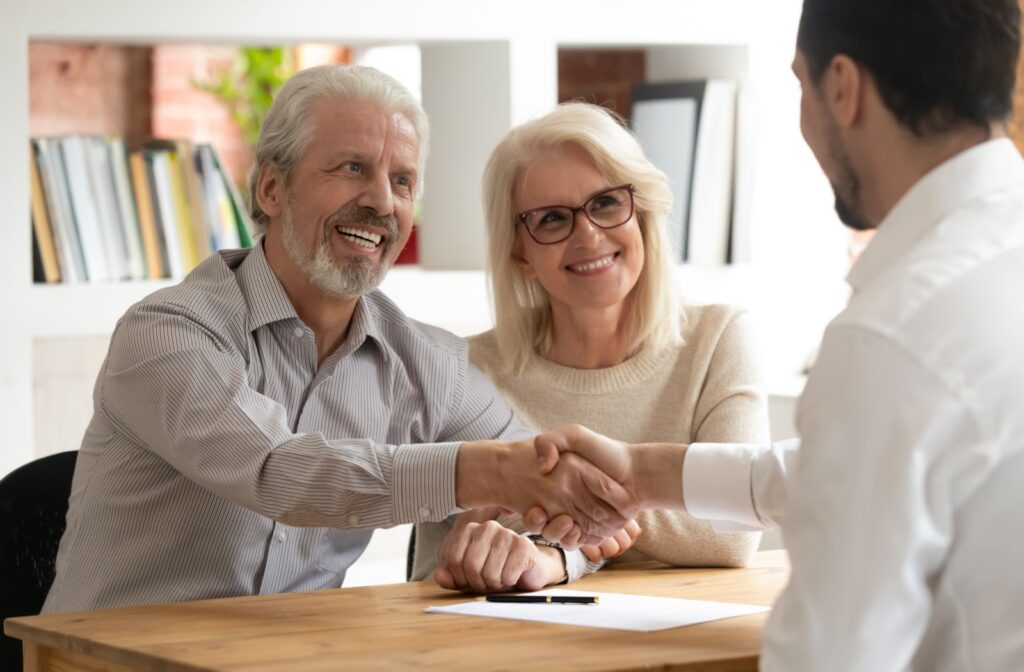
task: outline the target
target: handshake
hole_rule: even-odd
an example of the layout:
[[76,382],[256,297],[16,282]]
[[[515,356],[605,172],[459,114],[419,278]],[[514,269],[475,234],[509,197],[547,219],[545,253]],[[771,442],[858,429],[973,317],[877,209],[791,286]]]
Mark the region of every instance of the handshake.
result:
[[[464,443],[459,452],[456,484],[459,507],[473,510],[461,516],[439,550],[437,580],[443,587],[483,591],[515,588],[536,589],[561,578],[541,571],[533,543],[496,523],[497,507],[523,514],[523,527],[568,550],[581,547],[590,561],[614,555],[626,550],[640,531],[633,519],[641,509],[682,509],[682,465],[686,447],[678,444],[627,444],[578,426],[567,426],[518,442],[482,441]],[[563,571],[560,554],[556,554],[559,571]]]

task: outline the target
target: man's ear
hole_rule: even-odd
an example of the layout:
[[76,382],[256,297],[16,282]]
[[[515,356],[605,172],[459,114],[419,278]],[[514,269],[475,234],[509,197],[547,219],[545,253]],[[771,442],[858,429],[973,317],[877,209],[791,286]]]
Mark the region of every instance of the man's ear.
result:
[[263,212],[271,218],[280,216],[283,211],[285,184],[279,169],[269,162],[262,165],[257,182],[256,194],[257,202]]
[[834,57],[825,72],[820,87],[825,100],[838,126],[843,129],[849,128],[861,120],[864,110],[864,101],[867,73],[862,66],[846,55],[840,54]]

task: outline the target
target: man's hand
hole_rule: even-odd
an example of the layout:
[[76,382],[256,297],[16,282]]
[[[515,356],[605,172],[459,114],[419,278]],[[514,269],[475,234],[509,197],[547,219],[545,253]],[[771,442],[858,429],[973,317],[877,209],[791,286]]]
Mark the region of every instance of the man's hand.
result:
[[537,505],[553,515],[566,514],[576,527],[576,536],[570,540],[562,539],[563,547],[572,548],[579,544],[597,545],[623,528],[638,510],[638,500],[629,490],[585,459],[570,453],[560,456],[556,463],[541,469],[538,460],[538,448],[533,439],[513,443],[492,441],[468,442],[461,445],[458,457],[456,483],[458,503],[463,509],[497,505],[522,513]]
[[442,588],[478,593],[514,590],[534,591],[561,580],[565,575],[563,557],[557,549],[535,545],[531,540],[503,526],[494,519],[479,522],[480,516],[471,511],[460,516],[440,546],[434,579]]
[[[683,509],[682,470],[687,446],[680,444],[643,444],[631,445],[607,437],[578,425],[573,425],[543,433],[535,438],[539,467],[543,473],[557,469],[561,461],[571,454],[581,455],[630,491],[637,499],[642,508]],[[542,533],[547,540],[563,544],[580,538],[580,530],[573,519],[541,506],[532,508],[523,518],[525,528],[534,533]],[[583,538],[584,545],[593,543]]]
[[631,489],[635,489],[633,459],[629,444],[610,438],[579,425],[571,425],[539,434],[534,440],[536,451],[541,464],[541,472],[547,473],[556,468],[562,453],[572,452],[588,460],[617,482]]

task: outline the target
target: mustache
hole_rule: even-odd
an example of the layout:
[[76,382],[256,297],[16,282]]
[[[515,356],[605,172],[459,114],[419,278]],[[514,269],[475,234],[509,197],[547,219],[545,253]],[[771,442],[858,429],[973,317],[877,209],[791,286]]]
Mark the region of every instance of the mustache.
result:
[[378,215],[371,208],[363,207],[347,207],[336,212],[329,218],[328,223],[331,227],[343,224],[361,224],[385,230],[389,242],[398,236],[398,219],[392,215]]

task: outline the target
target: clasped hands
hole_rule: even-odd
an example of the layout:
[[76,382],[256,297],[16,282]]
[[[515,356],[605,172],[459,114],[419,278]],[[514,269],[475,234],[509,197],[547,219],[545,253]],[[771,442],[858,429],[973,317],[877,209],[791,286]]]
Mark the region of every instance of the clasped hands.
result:
[[[529,442],[519,442],[511,454],[512,469],[506,463],[499,496],[501,508],[493,506],[475,508],[460,515],[438,550],[438,568],[433,578],[444,588],[481,592],[508,590],[535,590],[564,578],[566,569],[559,549],[537,544],[496,520],[502,508],[523,513],[523,525],[529,532],[537,533],[567,549],[579,548],[590,561],[617,556],[631,547],[641,530],[633,519],[641,506],[628,445],[578,426],[570,426],[538,435]],[[526,443],[534,450],[525,470],[521,467]]]

